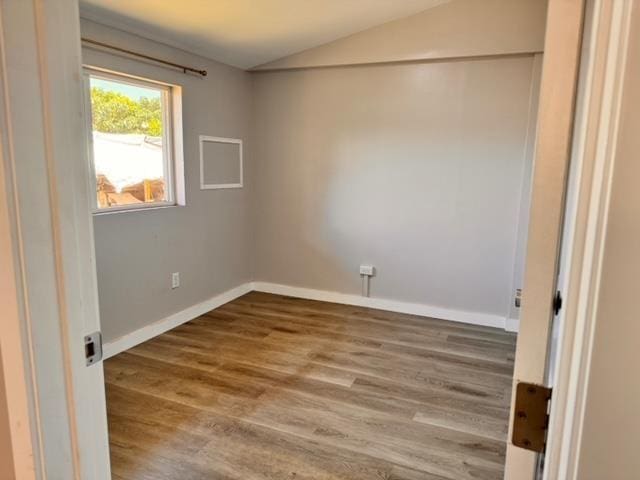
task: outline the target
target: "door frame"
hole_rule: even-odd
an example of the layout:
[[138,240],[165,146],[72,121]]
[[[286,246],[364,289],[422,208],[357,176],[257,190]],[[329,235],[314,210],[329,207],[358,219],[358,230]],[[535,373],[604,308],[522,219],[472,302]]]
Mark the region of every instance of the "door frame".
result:
[[[11,172],[5,167],[11,155],[7,131],[4,48],[4,42],[0,41],[0,266],[0,303],[2,310],[0,318],[0,408],[4,407],[7,423],[8,432],[11,443],[10,457],[4,451],[3,461],[7,462],[0,474],[5,475],[20,472],[24,480],[34,480],[36,476],[36,466],[38,458],[34,453],[33,439],[35,441],[37,431],[31,417],[34,412],[33,397],[33,379],[27,362],[29,347],[26,341],[21,296],[22,287],[14,264],[19,258],[19,253],[16,248],[15,227],[15,212],[13,208]],[[2,11],[0,8],[0,38],[2,38]]]
[[598,301],[602,261],[608,214],[612,172],[614,166],[623,87],[626,67],[631,14],[634,0],[588,0],[578,106],[575,122],[573,149],[572,186],[575,190],[575,199],[567,208],[566,216],[571,219],[566,228],[568,250],[562,260],[567,272],[564,284],[559,287],[565,293],[564,320],[557,359],[556,383],[550,414],[548,442],[543,478],[549,480],[556,479],[577,480],[580,446]]
[[[92,219],[89,199],[86,125],[83,111],[79,13],[77,0],[0,0],[1,91],[0,111],[2,157],[0,198],[4,204],[0,211],[0,256],[10,268],[2,272],[3,294],[12,298],[10,315],[2,318],[2,356],[5,381],[9,395],[26,397],[8,404],[11,421],[24,422],[19,436],[11,431],[16,478],[106,480],[111,478],[110,471],[103,368],[101,363],[85,367],[84,336],[100,329]],[[22,366],[21,374],[6,375],[17,366]],[[5,337],[5,319],[10,328],[11,338]]]
[[565,196],[574,127],[576,96],[582,46],[585,0],[549,0],[548,5],[535,148],[523,290],[519,330],[513,374],[514,385],[512,396],[504,478],[529,480],[535,477],[539,462],[539,454],[516,446],[511,442],[514,420],[516,385],[521,382],[544,385],[546,380],[546,368],[553,314],[553,299],[557,288],[558,262],[565,206]]
[[[577,100],[572,138],[570,189],[572,193],[571,201],[563,207],[565,222],[563,245],[566,249],[559,260],[566,270],[566,276],[558,287],[564,293],[563,322],[560,332],[556,376],[551,405],[549,430],[542,478],[548,480],[577,480],[577,470],[592,347],[610,190],[611,172],[614,164],[621,96],[625,70],[630,16],[633,0],[586,0],[586,5]],[[505,478],[509,480],[537,478],[536,467],[537,455],[509,444],[507,452],[507,467]],[[542,383],[546,371],[534,367],[534,383]],[[548,342],[548,324],[546,332],[538,338],[541,347]],[[553,315],[548,315],[549,325]],[[534,261],[530,256],[526,263]],[[544,302],[546,298],[536,298]]]

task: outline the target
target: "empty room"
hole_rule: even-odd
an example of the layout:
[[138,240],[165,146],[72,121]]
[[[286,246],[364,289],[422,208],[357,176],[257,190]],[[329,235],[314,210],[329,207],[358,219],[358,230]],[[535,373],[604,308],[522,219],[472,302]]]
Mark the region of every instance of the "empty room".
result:
[[62,0],[58,2],[2,2],[2,195],[8,199],[0,218],[9,234],[0,246],[10,265],[2,284],[8,313],[0,354],[0,427],[7,411],[13,478],[152,480],[168,479],[273,480],[471,480],[565,478],[558,470],[575,464],[577,478],[601,479],[574,449],[575,432],[598,426],[580,382],[594,324],[585,321],[599,277],[587,276],[585,265],[606,265],[597,250],[607,225],[597,208],[609,208],[598,182],[612,189],[608,174],[621,111],[631,5],[571,0],[266,0],[256,1]]
[[[270,10],[275,26],[258,26],[246,46],[236,46],[237,38],[267,11],[221,13],[213,7],[187,11],[176,5],[88,2],[82,10],[83,62],[93,118],[93,158],[98,192],[94,221],[112,469],[116,478],[502,478],[518,317],[515,298],[522,281],[535,125],[546,12],[543,2],[453,2],[374,2],[361,20],[347,4],[302,12]],[[169,69],[105,45],[109,45],[206,71],[206,75]],[[118,102],[144,111],[130,128]],[[152,17],[164,33],[144,37]],[[196,55],[166,45],[199,45]],[[148,115],[143,104],[156,100]],[[320,39],[333,40],[306,50]]]

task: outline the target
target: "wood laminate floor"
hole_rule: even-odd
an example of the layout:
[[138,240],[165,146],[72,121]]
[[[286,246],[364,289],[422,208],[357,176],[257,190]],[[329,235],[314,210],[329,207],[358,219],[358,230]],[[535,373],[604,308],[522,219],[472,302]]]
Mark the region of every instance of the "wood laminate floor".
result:
[[500,330],[350,306],[297,299],[253,292],[104,362],[105,367],[113,478],[120,480],[232,480],[336,480],[429,480],[502,479],[516,336]]

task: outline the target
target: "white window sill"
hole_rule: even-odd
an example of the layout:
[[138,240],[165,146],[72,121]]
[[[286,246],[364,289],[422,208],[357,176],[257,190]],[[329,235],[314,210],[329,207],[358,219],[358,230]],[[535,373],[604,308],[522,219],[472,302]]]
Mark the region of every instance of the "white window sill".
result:
[[120,208],[100,210],[96,210],[92,212],[93,216],[105,216],[117,214],[132,213],[148,211],[152,211],[175,208],[178,207],[183,207],[186,205],[174,204],[168,204],[166,205],[161,205],[144,207],[132,208]]

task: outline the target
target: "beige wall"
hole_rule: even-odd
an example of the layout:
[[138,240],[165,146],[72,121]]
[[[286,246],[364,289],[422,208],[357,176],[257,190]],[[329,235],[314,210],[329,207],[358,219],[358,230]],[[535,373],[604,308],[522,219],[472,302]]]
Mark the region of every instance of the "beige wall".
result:
[[632,33],[629,42],[628,63],[623,94],[621,121],[613,175],[612,192],[606,236],[605,250],[591,364],[588,383],[586,410],[580,455],[580,466],[577,478],[584,480],[630,480],[639,478],[640,460],[638,449],[640,442],[640,382],[637,375],[640,370],[639,352],[640,326],[638,311],[638,289],[640,274],[640,163],[637,156],[640,151],[640,112],[637,107],[640,103],[640,5],[634,4],[632,18]]
[[488,55],[543,52],[547,0],[451,0],[418,14],[384,24],[324,45],[262,65],[255,69],[299,68],[315,66],[355,64],[381,62],[434,59]]
[[[202,78],[89,49],[83,48],[83,63],[183,86],[183,123],[187,206],[149,211],[127,212],[96,216],[94,220],[101,320],[104,337],[107,342],[214,296],[251,279],[252,254],[248,244],[251,238],[248,210],[248,186],[243,189],[200,191],[199,186],[199,134],[244,139],[245,186],[251,181],[251,146],[249,140],[249,120],[251,97],[251,76],[244,71],[87,21],[82,21],[82,35],[209,71],[209,76]],[[170,276],[172,272],[181,272],[181,287],[172,291]]]
[[374,264],[378,272],[371,284],[371,296],[504,317],[508,316],[525,161],[525,147],[533,71],[533,56],[524,56],[445,62],[397,64],[255,73],[254,78],[254,145],[256,153],[256,280],[354,294],[360,294],[360,263]]

